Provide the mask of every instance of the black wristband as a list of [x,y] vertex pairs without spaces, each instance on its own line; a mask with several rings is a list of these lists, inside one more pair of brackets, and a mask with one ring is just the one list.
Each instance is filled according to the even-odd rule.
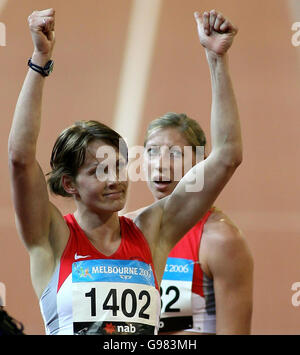
[[54,63],[52,60],[49,60],[44,67],[39,66],[33,63],[32,64],[31,57],[28,61],[28,66],[33,70],[39,73],[44,77],[49,76],[52,71],[53,71],[53,67]]

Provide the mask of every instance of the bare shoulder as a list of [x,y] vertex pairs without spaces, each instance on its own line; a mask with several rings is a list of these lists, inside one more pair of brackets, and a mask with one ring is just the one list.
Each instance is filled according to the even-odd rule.
[[155,250],[158,244],[158,240],[160,233],[160,229],[163,212],[163,198],[162,200],[157,201],[150,205],[129,213],[125,214],[125,217],[132,219],[136,225],[142,232],[146,238],[148,242],[153,255],[155,254]]
[[219,236],[221,240],[222,239],[221,235],[225,235],[227,239],[232,238],[242,238],[242,233],[238,226],[222,211],[214,206],[213,212],[212,212],[204,226],[203,234],[208,234],[215,237]]
[[232,242],[233,240],[244,239],[241,231],[237,225],[222,211],[215,207],[212,212],[204,226],[203,234],[208,240],[207,236],[213,242],[218,242],[222,243],[227,242]]
[[224,263],[228,265],[236,263],[247,263],[248,265],[252,264],[252,256],[245,237],[238,227],[225,213],[220,210],[215,208],[205,224],[203,232],[202,243],[201,241],[200,259],[209,269],[208,273],[211,273],[214,266],[224,267]]
[[130,219],[133,220],[144,211],[147,207],[143,207],[134,211],[129,212],[123,215],[125,216],[125,217]]
[[150,205],[141,208],[135,211],[127,213],[124,216],[133,220],[135,224],[137,224],[140,229],[147,229],[150,225],[155,224],[158,222],[160,222],[163,211],[163,206],[165,198],[155,202]]

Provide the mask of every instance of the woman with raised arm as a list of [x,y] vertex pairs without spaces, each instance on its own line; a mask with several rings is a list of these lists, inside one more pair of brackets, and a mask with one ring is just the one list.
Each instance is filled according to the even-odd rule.
[[[16,107],[10,134],[8,148],[13,200],[18,231],[29,253],[32,284],[39,299],[47,334],[156,334],[158,330],[160,309],[159,288],[168,254],[181,237],[205,214],[241,162],[242,156],[241,136],[237,110],[232,96],[226,110],[216,110],[212,118],[213,150],[206,160],[196,165],[170,195],[145,209],[132,221],[125,217],[119,217],[118,212],[125,206],[127,183],[123,178],[126,173],[127,149],[123,140],[115,131],[96,121],[79,122],[65,129],[56,140],[52,153],[50,165],[52,169],[48,182],[52,192],[62,196],[70,196],[75,200],[76,212],[65,216],[50,202],[45,177],[36,159],[36,146],[40,129],[43,88],[53,66],[51,59],[55,40],[54,34],[55,14],[53,9],[33,12],[28,19],[34,46],[33,58],[28,62],[29,68]],[[185,188],[204,171],[205,187],[200,191],[188,193]],[[117,169],[107,169],[107,159],[111,167],[117,165]],[[108,158],[104,159],[103,151],[109,150]],[[219,86],[217,74],[215,84]]]
[[[176,245],[169,254],[161,286],[162,310],[160,324],[160,334],[249,334],[251,328],[253,263],[251,254],[239,230],[223,212],[213,206]],[[154,120],[149,124],[145,139],[145,170],[149,173],[148,184],[155,200],[158,201],[172,194],[178,183],[177,177],[183,175],[187,165],[195,165],[197,158],[197,148],[206,146],[206,137],[198,122],[190,118],[185,114],[168,113]],[[214,115],[237,114],[227,66],[227,52],[237,30],[222,14],[213,10],[203,14],[204,29],[200,16],[196,14],[200,42],[205,48],[212,79],[212,122],[214,122]],[[126,215],[132,218],[142,210]],[[186,148],[191,148],[189,157]],[[167,177],[167,165],[170,170]],[[178,225],[175,217],[174,224]],[[204,153],[200,149],[198,154]]]

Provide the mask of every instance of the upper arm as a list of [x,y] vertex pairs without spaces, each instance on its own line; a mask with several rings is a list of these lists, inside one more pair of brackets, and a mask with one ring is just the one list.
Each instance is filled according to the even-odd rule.
[[50,246],[50,237],[51,225],[56,223],[60,224],[64,223],[62,218],[57,211],[54,206],[50,203],[48,193],[46,181],[41,168],[36,160],[30,164],[21,164],[10,161],[10,172],[11,178],[12,196],[15,212],[17,229],[29,251],[36,246],[41,246],[46,247]]
[[124,216],[127,218],[134,220],[135,220],[135,218],[143,212],[147,207],[143,207],[139,209],[131,212],[127,212]]
[[162,233],[170,244],[174,246],[182,236],[198,222],[212,205],[226,184],[233,174],[237,166],[228,164],[222,161],[221,152],[216,151],[210,154],[208,158],[194,166],[180,181],[174,190],[172,194],[167,197],[163,206]]
[[14,162],[10,160],[10,168],[12,191],[13,202],[15,210],[16,223],[18,231],[30,255],[31,275],[33,286],[39,298],[51,278],[57,262],[61,255],[67,242],[69,235],[69,229],[60,212],[49,200],[46,182],[42,170],[36,161],[30,164],[22,164]]
[[209,235],[206,236],[206,246],[207,256],[206,260],[207,266],[213,278],[216,304],[217,326],[217,334],[249,334],[251,329],[253,274],[253,262],[251,254],[244,239],[236,227],[225,221],[221,222],[216,222]]
[[126,217],[133,219],[138,228],[141,230],[147,241],[150,249],[157,279],[159,284],[163,276],[166,260],[168,255],[171,250],[170,245],[164,242],[165,238],[161,233],[161,223],[163,211],[163,207],[165,199],[162,199],[155,202],[151,205],[134,212],[126,214]]

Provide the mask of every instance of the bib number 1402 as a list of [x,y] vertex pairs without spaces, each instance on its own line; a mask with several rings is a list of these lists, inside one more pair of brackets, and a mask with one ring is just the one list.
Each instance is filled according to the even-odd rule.
[[[93,287],[89,292],[85,293],[85,297],[90,298],[90,310],[92,318],[97,316],[97,310],[101,311],[103,310],[108,311],[112,311],[113,316],[117,317],[120,310],[126,317],[131,318],[135,317],[137,312],[138,312],[138,317],[142,319],[149,319],[150,315],[146,313],[147,310],[150,305],[151,298],[149,292],[145,290],[139,291],[138,297],[132,289],[126,289],[122,291],[113,288],[108,292],[107,296],[104,301],[102,307],[98,308],[99,305],[95,305],[97,301],[96,288]],[[139,311],[138,310],[138,300],[142,302]],[[121,295],[117,294],[121,291]],[[119,303],[118,300],[119,296],[120,296]]]

